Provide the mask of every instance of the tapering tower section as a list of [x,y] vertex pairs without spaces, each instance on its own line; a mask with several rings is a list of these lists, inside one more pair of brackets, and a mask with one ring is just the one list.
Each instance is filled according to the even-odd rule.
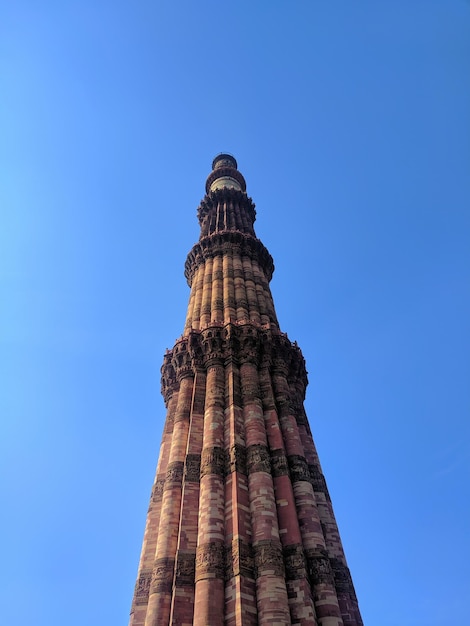
[[362,622],[327,488],[304,409],[307,375],[301,350],[280,331],[269,286],[274,267],[271,255],[254,233],[255,205],[247,195],[245,181],[232,155],[222,154],[215,158],[206,185],[206,194],[199,207],[200,238],[186,259],[185,274],[191,290],[183,335],[165,355],[162,370],[162,390],[167,411],[155,481],[153,485],[129,626],[362,626]]

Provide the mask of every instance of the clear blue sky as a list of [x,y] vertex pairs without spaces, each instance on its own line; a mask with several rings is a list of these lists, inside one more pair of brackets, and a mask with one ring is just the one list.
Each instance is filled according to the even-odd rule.
[[159,372],[163,353],[182,332],[189,292],[183,276],[184,258],[199,235],[196,212],[213,156],[222,150],[235,154],[258,210],[257,231],[277,264],[272,287],[281,328],[304,349],[310,379],[306,408],[327,479],[366,626],[445,626],[468,623],[470,470],[470,3],[465,0],[180,1],[18,1],[0,3],[0,374],[1,622],[10,626],[126,626],[164,418]]

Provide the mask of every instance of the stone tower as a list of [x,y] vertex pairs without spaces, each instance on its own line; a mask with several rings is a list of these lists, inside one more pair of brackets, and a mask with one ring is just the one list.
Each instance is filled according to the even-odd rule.
[[187,257],[184,273],[191,289],[184,333],[164,358],[162,369],[162,390],[167,411],[156,475],[152,491],[129,626],[360,626],[362,621],[326,485],[303,406],[308,378],[301,350],[279,328],[269,284],[274,268],[272,257],[254,233],[255,206],[246,193],[246,183],[232,155],[221,154],[216,157],[206,183],[206,194],[198,209],[200,238]]

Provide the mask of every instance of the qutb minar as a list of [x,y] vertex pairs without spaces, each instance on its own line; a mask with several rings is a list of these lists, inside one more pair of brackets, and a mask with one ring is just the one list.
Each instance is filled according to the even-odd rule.
[[363,624],[327,488],[304,409],[307,375],[302,352],[279,328],[269,284],[274,270],[272,256],[254,233],[255,206],[246,193],[246,184],[233,156],[222,153],[215,158],[206,185],[206,194],[198,209],[200,238],[187,257],[184,272],[191,290],[183,335],[165,355],[162,370],[162,390],[167,411],[157,469],[151,496],[129,626],[359,626]]

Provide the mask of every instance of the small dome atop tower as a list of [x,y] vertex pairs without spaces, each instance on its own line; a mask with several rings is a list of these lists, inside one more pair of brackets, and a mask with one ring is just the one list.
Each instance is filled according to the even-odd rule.
[[232,154],[226,153],[220,153],[213,159],[212,166],[212,170],[218,169],[222,167],[232,167],[237,169],[237,162],[235,158]]
[[213,159],[212,166],[212,171],[209,175],[206,182],[206,193],[223,188],[233,188],[245,192],[246,190],[246,183],[242,174],[238,171],[236,158],[228,153],[220,153]]

